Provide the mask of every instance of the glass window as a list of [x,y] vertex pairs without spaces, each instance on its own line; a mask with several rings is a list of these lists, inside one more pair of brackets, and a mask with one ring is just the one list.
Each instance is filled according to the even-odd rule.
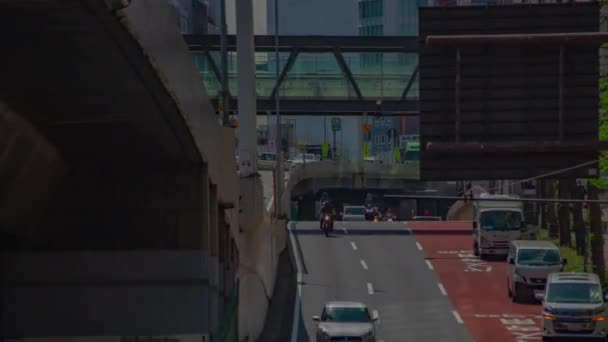
[[599,285],[586,283],[552,283],[548,289],[546,301],[548,302],[571,303],[602,303],[602,290]]
[[544,249],[520,249],[517,255],[517,263],[523,265],[554,265],[561,264],[560,256],[558,250]]
[[345,214],[350,215],[364,215],[365,213],[365,209],[361,207],[347,207],[345,210]]
[[480,216],[481,228],[488,230],[520,230],[522,223],[522,218],[521,213],[514,211],[483,211]]
[[329,307],[324,310],[321,319],[322,321],[333,322],[370,322],[370,319],[367,308],[353,308],[333,307]]

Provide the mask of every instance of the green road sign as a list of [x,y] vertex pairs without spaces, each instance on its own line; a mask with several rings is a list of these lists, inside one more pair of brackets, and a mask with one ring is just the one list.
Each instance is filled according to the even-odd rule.
[[331,125],[332,123],[332,130],[335,131],[340,131],[341,129],[341,119],[339,118],[332,118]]

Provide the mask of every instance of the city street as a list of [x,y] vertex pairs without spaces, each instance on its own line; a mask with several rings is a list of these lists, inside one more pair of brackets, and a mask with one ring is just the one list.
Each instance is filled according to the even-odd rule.
[[291,224],[292,243],[296,246],[301,274],[301,316],[297,341],[314,341],[316,327],[311,318],[320,313],[324,303],[334,300],[361,301],[372,310],[377,310],[379,316],[378,331],[378,341],[468,341],[472,340],[446,297],[438,286],[438,278],[427,266],[422,253],[416,246],[415,238],[403,223],[336,222],[335,236],[326,238],[319,229],[317,222],[298,222]]

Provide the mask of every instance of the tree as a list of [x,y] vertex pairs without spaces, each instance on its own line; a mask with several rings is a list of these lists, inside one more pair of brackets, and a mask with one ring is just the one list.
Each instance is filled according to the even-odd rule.
[[[589,214],[591,241],[591,248],[592,268],[597,275],[605,282],[605,267],[604,244],[603,234],[601,220],[601,210],[598,203],[591,203],[589,206]],[[608,140],[608,82],[606,79],[606,73],[603,69],[599,82],[600,95],[599,106],[600,111],[599,118],[599,140]],[[601,176],[608,171],[608,154],[606,150],[599,153],[599,177],[594,179],[589,179],[587,187],[588,198],[591,200],[599,198],[598,194],[600,189],[608,189],[608,179]],[[607,58],[600,53],[600,59]],[[602,16],[601,21],[605,21],[606,17]],[[607,48],[606,43],[601,48]]]
[[[560,246],[571,247],[570,218],[570,213],[569,204],[565,203],[560,203],[558,206],[558,217],[560,229]],[[568,182],[564,180],[559,181],[558,188],[558,198],[570,198],[570,188]]]

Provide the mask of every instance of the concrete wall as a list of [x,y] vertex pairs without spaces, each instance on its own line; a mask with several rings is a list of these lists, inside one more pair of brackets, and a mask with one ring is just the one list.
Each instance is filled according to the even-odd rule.
[[20,116],[0,101],[0,190],[0,245],[3,249],[16,248],[33,239],[40,230],[42,222],[46,220],[49,210],[49,199],[52,198],[58,186],[64,179],[66,171],[66,164],[57,150],[39,131]]
[[[203,88],[190,53],[175,25],[176,20],[166,1],[135,1],[125,10],[115,12],[119,18],[108,18],[106,9],[101,20],[119,20],[135,38],[174,101],[203,162],[164,160],[146,164],[137,154],[126,160],[96,159],[93,150],[88,163],[81,163],[79,159],[63,160],[61,151],[49,143],[18,114],[0,110],[0,218],[3,244],[9,234],[22,235],[17,254],[1,254],[3,270],[2,285],[2,334],[25,337],[48,336],[134,336],[183,334],[196,337],[215,330],[222,320],[230,292],[235,283],[239,254],[232,247],[236,242],[238,231],[238,189],[234,151],[234,130],[220,126]],[[172,112],[158,102],[150,101],[168,116]],[[104,0],[93,3],[105,6]],[[183,270],[188,264],[195,269]],[[134,144],[140,138],[133,135]]]
[[309,163],[305,165],[295,165],[290,171],[290,176],[285,189],[282,200],[284,213],[287,213],[292,196],[305,192],[326,187],[359,189],[362,188],[397,188],[402,187],[405,183],[417,180],[419,179],[419,170],[418,165],[412,164],[383,164],[364,162],[340,161],[318,161],[320,162]]

